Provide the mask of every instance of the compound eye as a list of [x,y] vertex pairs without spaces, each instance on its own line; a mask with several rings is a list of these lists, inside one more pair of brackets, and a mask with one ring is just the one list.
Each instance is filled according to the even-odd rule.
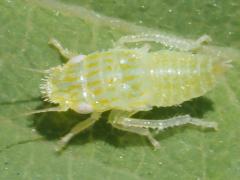
[[77,106],[78,107],[73,108],[73,110],[79,113],[84,114],[92,113],[93,111],[93,109],[91,105],[86,103],[82,103]]
[[69,63],[76,64],[81,62],[86,56],[84,55],[77,55],[79,56],[72,57],[69,61]]

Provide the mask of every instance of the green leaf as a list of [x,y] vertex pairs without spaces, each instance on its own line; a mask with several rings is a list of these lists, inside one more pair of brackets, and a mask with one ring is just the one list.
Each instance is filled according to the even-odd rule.
[[[201,1],[191,0],[187,1],[159,0],[117,0],[100,0],[96,1],[86,0],[64,0],[60,1],[52,0],[0,0],[0,7],[0,119],[0,179],[39,179],[43,180],[104,179],[222,179],[240,179],[240,146],[239,141],[240,133],[239,129],[240,123],[240,65],[239,60],[240,36],[240,4],[238,0]],[[161,149],[154,151],[145,138],[140,136],[116,130],[106,123],[107,113],[93,127],[75,137],[64,152],[59,155],[54,152],[55,145],[59,137],[66,133],[74,124],[87,117],[73,112],[40,114],[29,117],[20,115],[26,112],[47,107],[40,98],[39,85],[43,74],[25,70],[24,68],[31,68],[41,70],[56,66],[63,63],[57,51],[50,47],[47,42],[50,37],[55,37],[61,41],[64,46],[73,51],[85,54],[110,48],[112,47],[112,42],[117,40],[120,36],[146,32],[164,33],[168,36],[178,36],[195,39],[204,34],[210,35],[213,39],[212,46],[208,48],[219,52],[220,50],[217,46],[225,46],[229,48],[221,48],[222,55],[230,59],[234,59],[233,66],[215,89],[203,97],[184,103],[182,107],[161,108],[146,112],[140,112],[138,116],[158,119],[179,114],[190,114],[196,117],[202,117],[207,120],[216,121],[219,125],[219,131],[206,131],[189,126],[169,129],[156,136],[161,143]]]

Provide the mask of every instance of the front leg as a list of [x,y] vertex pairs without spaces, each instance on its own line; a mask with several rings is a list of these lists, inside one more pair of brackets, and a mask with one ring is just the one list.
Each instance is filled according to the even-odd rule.
[[67,60],[69,60],[73,57],[76,56],[66,48],[64,48],[58,40],[54,38],[51,38],[48,43],[57,49],[61,55],[62,56]]
[[154,147],[154,148],[158,149],[160,146],[159,142],[154,138],[149,130],[143,127],[137,127],[126,125],[121,123],[124,119],[129,117],[136,113],[134,112],[130,112],[122,111],[112,110],[109,116],[108,122],[114,127],[121,130],[126,131],[137,134],[147,137],[150,142]]
[[64,48],[58,40],[54,38],[51,38],[48,43],[53,46],[58,50],[61,55],[62,56],[70,63],[78,63],[84,59],[85,57],[85,55],[79,54],[81,55],[77,55],[71,52],[66,48]]
[[90,117],[85,120],[78,123],[71,129],[69,133],[68,132],[65,136],[64,135],[61,139],[58,144],[59,144],[59,145],[56,150],[57,151],[61,151],[68,143],[72,138],[81,132],[88,128],[92,125],[100,118],[101,114],[102,113],[93,113]]

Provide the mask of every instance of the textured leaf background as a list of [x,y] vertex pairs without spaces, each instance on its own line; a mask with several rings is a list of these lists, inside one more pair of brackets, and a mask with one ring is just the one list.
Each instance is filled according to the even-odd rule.
[[[218,179],[240,179],[240,146],[239,142],[240,132],[240,62],[240,58],[236,58],[240,47],[240,0],[201,0],[182,0],[178,1],[170,0],[96,0],[63,0],[59,1],[51,0],[0,0],[0,161],[0,179],[34,179],[46,180],[105,179],[113,180],[120,179],[193,179],[197,180]],[[196,117],[202,117],[219,123],[219,131],[205,131],[191,126],[169,129],[156,136],[162,146],[161,150],[154,151],[145,138],[132,134],[116,130],[106,123],[106,115],[93,127],[76,137],[62,154],[58,155],[54,151],[57,139],[64,134],[76,123],[86,117],[73,112],[40,114],[29,117],[18,116],[22,113],[49,106],[41,102],[39,88],[41,74],[27,71],[21,68],[47,69],[62,63],[61,58],[57,52],[47,44],[49,37],[55,37],[71,50],[84,54],[113,47],[112,42],[126,34],[132,34],[146,31],[167,32],[181,37],[195,39],[204,34],[209,34],[213,40],[212,45],[229,47],[235,50],[227,55],[230,59],[234,57],[234,67],[229,71],[216,88],[205,96],[186,103],[181,107],[163,108],[155,109],[151,112],[139,113],[138,117],[153,118],[163,118],[180,114],[190,114]]]

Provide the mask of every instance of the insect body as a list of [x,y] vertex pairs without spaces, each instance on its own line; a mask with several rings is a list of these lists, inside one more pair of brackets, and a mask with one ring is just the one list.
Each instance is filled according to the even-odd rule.
[[86,113],[86,105],[89,109],[89,112],[101,112],[113,109],[118,109],[128,111],[133,111],[148,110],[153,106],[168,106],[177,105],[187,100],[203,95],[215,85],[218,73],[225,69],[215,62],[206,55],[192,54],[185,52],[173,52],[164,50],[158,52],[150,53],[140,50],[118,49],[114,49],[109,51],[99,53],[95,53],[84,57],[81,61],[71,61],[62,66],[50,69],[49,75],[46,79],[47,83],[43,85],[44,93],[47,99],[51,102],[56,103],[65,108],[70,108],[81,113]]
[[38,111],[36,112],[57,111],[64,111],[72,109],[80,113],[92,113],[91,117],[78,124],[65,136],[60,141],[62,147],[74,136],[91,125],[98,120],[102,112],[112,110],[109,117],[109,122],[116,128],[146,136],[155,147],[159,147],[158,141],[154,139],[148,128],[161,129],[189,123],[199,126],[210,128],[216,128],[216,123],[212,122],[207,122],[188,116],[180,116],[166,120],[143,120],[131,118],[136,112],[150,110],[153,106],[162,107],[177,105],[183,102],[202,95],[214,87],[217,81],[218,76],[226,70],[227,64],[218,60],[212,56],[204,54],[194,54],[188,51],[162,50],[154,52],[150,52],[148,47],[133,49],[118,47],[103,52],[99,52],[88,55],[71,56],[69,51],[63,49],[59,42],[53,39],[50,43],[57,47],[63,56],[67,57],[70,60],[62,66],[55,67],[48,70],[48,75],[45,79],[41,87],[44,96],[47,101],[58,104],[58,107]]

